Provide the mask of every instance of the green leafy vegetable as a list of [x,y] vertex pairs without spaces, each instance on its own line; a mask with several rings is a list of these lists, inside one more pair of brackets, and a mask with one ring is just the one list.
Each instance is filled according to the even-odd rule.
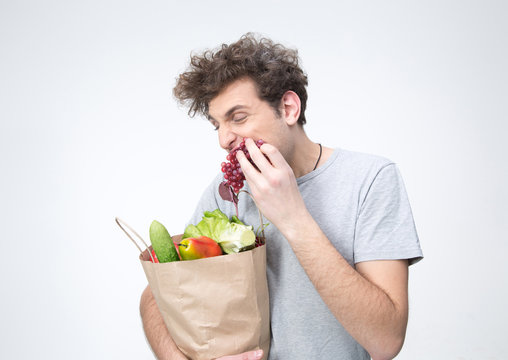
[[218,209],[211,212],[205,211],[202,220],[196,225],[189,225],[185,230],[183,238],[202,236],[206,236],[215,240],[221,247],[224,252],[228,254],[235,253],[251,249],[255,246],[256,237],[251,226],[246,226],[234,215],[230,221],[227,216]]
[[187,226],[184,232],[182,239],[191,238],[195,238],[201,236],[201,232],[200,231],[195,225],[191,224]]
[[233,215],[230,221],[233,223],[236,223],[241,225],[245,225],[244,223],[240,221],[238,217],[235,215]]

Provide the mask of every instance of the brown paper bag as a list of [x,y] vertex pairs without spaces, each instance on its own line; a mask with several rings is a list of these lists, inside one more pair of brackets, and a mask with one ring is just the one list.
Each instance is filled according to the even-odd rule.
[[261,246],[249,251],[197,260],[166,263],[152,263],[147,249],[139,256],[153,294],[166,324],[173,339],[183,353],[192,359],[201,360],[208,360],[227,355],[231,355],[262,348],[267,359],[270,343],[270,327],[268,290],[266,276],[266,246]]
[[[164,263],[154,263],[150,261],[151,247],[141,253],[140,260],[154,297],[167,327],[175,343],[186,356],[194,360],[208,360],[227,355],[233,355],[262,348],[264,352],[263,359],[267,359],[270,345],[270,326],[269,299],[266,272],[266,245],[248,251],[202,259]],[[172,236],[175,242],[180,241],[182,235]],[[146,244],[139,235],[124,223],[128,228]],[[136,243],[125,230],[117,219],[118,224],[132,240]]]

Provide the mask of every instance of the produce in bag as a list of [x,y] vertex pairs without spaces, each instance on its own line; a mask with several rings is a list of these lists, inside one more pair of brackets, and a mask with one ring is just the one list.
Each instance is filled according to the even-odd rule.
[[[251,226],[245,225],[236,217],[229,218],[218,210],[203,214],[203,223],[190,228],[186,240],[181,234],[171,237],[163,225],[157,222],[156,231],[151,231],[152,246],[144,245],[148,248],[140,255],[141,263],[160,312],[171,336],[179,348],[188,358],[199,360],[206,360],[263,348],[265,360],[268,356],[270,343],[270,322],[268,289],[266,277],[266,246],[252,248],[256,238]],[[209,258],[206,252],[201,259],[186,259],[182,246],[185,242],[205,237],[202,233],[214,234],[220,241],[211,240],[221,250]],[[160,242],[169,247],[180,248],[180,258],[170,257],[174,261],[156,263],[158,255],[152,247]],[[239,239],[233,239],[231,234],[240,234]],[[166,248],[161,253],[166,254]]]

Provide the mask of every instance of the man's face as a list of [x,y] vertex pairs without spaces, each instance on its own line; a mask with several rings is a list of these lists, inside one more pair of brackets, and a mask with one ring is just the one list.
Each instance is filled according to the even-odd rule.
[[254,81],[249,78],[242,78],[232,83],[223,90],[213,99],[209,102],[209,120],[218,132],[220,146],[229,152],[235,147],[238,146],[244,137],[248,137],[256,140],[261,139],[281,149],[288,132],[286,123],[283,116],[279,117],[271,106],[265,101],[259,98]]

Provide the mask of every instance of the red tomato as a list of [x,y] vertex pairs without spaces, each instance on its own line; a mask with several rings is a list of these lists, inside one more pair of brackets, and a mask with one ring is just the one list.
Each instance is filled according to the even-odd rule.
[[159,263],[159,261],[156,255],[154,250],[152,249],[151,253],[154,260],[153,262],[152,259],[151,257],[150,259],[151,262]]

